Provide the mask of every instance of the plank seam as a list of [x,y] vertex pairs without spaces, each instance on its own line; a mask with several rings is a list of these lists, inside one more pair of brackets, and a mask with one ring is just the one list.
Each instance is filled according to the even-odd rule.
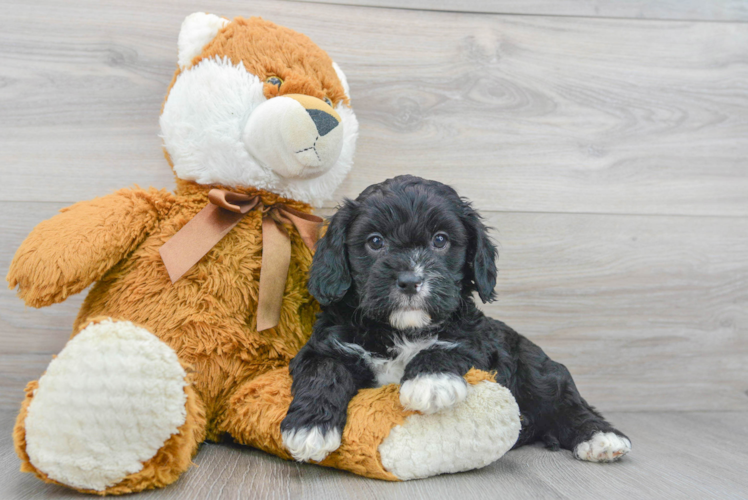
[[600,19],[637,22],[642,21],[675,23],[673,22],[690,23],[739,24],[748,24],[748,20],[733,19],[729,20],[720,20],[685,18],[637,18],[631,17],[609,16],[573,15],[559,14],[545,14],[525,13],[478,11],[469,11],[438,9],[423,9],[411,7],[367,5],[354,4],[342,2],[323,2],[311,0],[282,0],[286,2],[322,5],[330,5],[388,10],[399,10],[419,12],[449,13],[454,14],[502,16],[527,17],[563,18],[578,19],[588,19],[593,20]]

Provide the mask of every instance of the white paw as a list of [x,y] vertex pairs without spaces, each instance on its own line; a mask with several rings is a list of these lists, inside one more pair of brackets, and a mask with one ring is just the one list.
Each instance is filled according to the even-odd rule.
[[580,443],[574,450],[574,455],[577,459],[594,462],[612,462],[619,459],[631,450],[631,441],[612,432],[605,433],[600,431],[594,434],[590,440]]
[[467,383],[463,378],[453,374],[430,374],[428,375],[420,375],[403,383],[400,389],[400,401],[405,409],[419,411],[424,414],[431,414],[454,405],[465,400],[467,393]]
[[296,460],[301,461],[307,461],[312,460],[320,462],[341,445],[341,433],[336,429],[332,429],[325,433],[318,427],[306,428],[290,431],[282,432],[282,439],[285,447]]

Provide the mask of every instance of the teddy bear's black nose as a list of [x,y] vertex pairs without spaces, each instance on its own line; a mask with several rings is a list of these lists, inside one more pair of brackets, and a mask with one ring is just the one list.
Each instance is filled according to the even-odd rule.
[[399,290],[403,293],[408,295],[412,295],[416,294],[419,290],[422,283],[422,278],[413,272],[408,271],[399,273],[397,280],[397,285]]
[[324,111],[317,109],[307,109],[307,111],[314,123],[320,136],[324,136],[336,127],[337,127],[339,123],[337,119]]

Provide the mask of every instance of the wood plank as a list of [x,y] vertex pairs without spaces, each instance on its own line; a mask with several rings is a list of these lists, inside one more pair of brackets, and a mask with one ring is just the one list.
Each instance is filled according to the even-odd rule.
[[[256,14],[309,34],[346,69],[362,128],[356,168],[335,197],[353,196],[369,184],[400,173],[412,173],[452,183],[486,209],[501,211],[729,215],[748,215],[748,178],[744,159],[748,154],[748,65],[743,64],[748,37],[748,24],[646,21],[532,16],[498,16],[259,1],[248,12],[225,0],[212,3],[211,10],[223,15]],[[172,186],[172,176],[160,153],[157,123],[161,100],[174,68],[177,32],[183,16],[198,5],[117,0],[65,3],[12,1],[0,22],[0,63],[5,68],[0,93],[0,158],[5,182],[0,187],[0,200],[43,200],[69,202],[90,198],[130,184]]]
[[[485,307],[488,313],[504,321],[542,346],[553,358],[568,365],[584,396],[605,410],[687,410],[748,409],[748,336],[748,218],[682,217],[504,213],[486,212],[488,224],[496,228],[493,235],[500,244],[498,302]],[[0,323],[3,329],[0,351],[0,409],[5,403],[15,406],[27,381],[39,377],[51,356],[64,346],[83,295],[43,310],[26,309],[10,290],[0,291]],[[54,203],[5,203],[0,218],[4,236],[0,243],[0,273],[4,276],[15,249],[35,224],[53,215],[61,205]]]
[[[748,493],[748,480],[744,472],[748,464],[748,454],[742,445],[748,437],[745,422],[748,414],[743,412],[670,413],[617,413],[609,415],[632,439],[634,446],[631,454],[616,464],[593,464],[575,461],[567,451],[553,453],[536,446],[530,446],[509,452],[504,458],[481,470],[402,483],[390,483],[362,478],[346,473],[311,465],[288,462],[255,450],[228,444],[204,444],[195,460],[197,467],[191,468],[178,482],[164,489],[142,493],[138,498],[192,500],[208,498],[219,500],[251,497],[264,499],[365,498],[395,500],[495,498],[499,491],[501,498],[531,499],[544,498],[586,499],[591,498],[627,499],[632,498],[745,498]],[[0,494],[5,498],[22,499],[41,498],[81,498],[76,494],[61,487],[44,484],[29,474],[18,473],[18,461],[12,449],[10,431],[15,414],[3,411],[0,415]]]
[[748,4],[741,0],[711,0],[707,2],[696,0],[583,0],[452,0],[293,0],[303,2],[390,8],[460,12],[500,14],[554,16],[574,16],[640,19],[720,21],[748,21]]

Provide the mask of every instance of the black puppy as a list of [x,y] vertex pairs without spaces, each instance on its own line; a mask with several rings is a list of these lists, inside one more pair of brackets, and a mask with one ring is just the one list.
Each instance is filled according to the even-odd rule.
[[290,364],[294,398],[281,428],[285,445],[296,459],[320,460],[339,446],[349,402],[359,389],[401,382],[400,399],[405,408],[430,413],[462,401],[468,392],[463,376],[472,367],[497,373],[496,381],[509,389],[517,401],[522,415],[522,429],[515,447],[541,440],[551,449],[571,449],[577,459],[602,462],[617,460],[631,449],[630,439],[614,428],[579,395],[568,369],[552,360],[536,345],[501,322],[487,317],[476,308],[472,295],[475,290],[484,303],[495,299],[497,252],[478,213],[448,185],[411,176],[401,176],[367,188],[355,201],[347,200],[331,220],[327,233],[319,242],[310,273],[309,290],[323,307],[310,339]]

